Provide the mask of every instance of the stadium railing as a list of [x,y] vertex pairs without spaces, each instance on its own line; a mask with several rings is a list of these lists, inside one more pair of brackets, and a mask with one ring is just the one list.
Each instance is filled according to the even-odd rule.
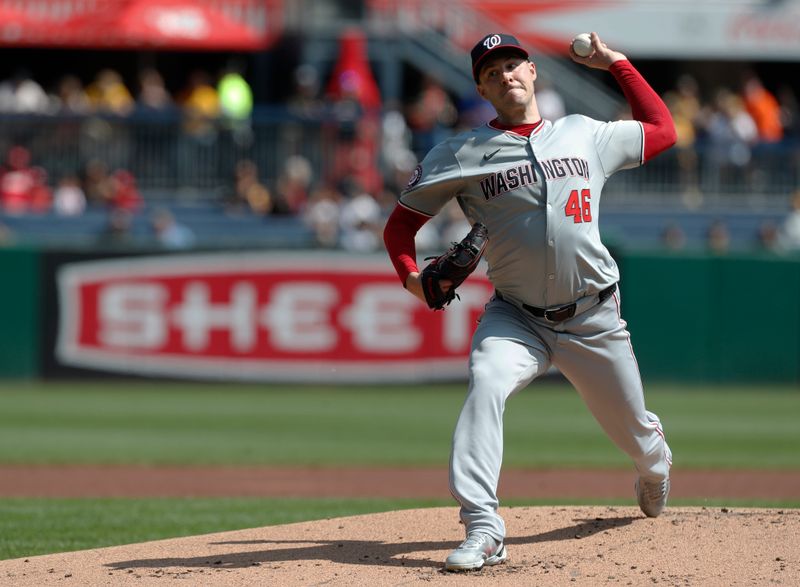
[[[219,119],[203,123],[191,122],[177,113],[154,115],[137,114],[129,117],[95,116],[0,116],[0,157],[12,146],[21,144],[30,150],[33,164],[47,169],[51,185],[63,174],[78,173],[92,160],[102,160],[110,169],[123,168],[132,171],[142,191],[194,193],[191,197],[200,200],[216,199],[219,191],[232,185],[235,162],[251,158],[258,166],[260,178],[268,184],[276,180],[289,156],[299,155],[308,159],[315,173],[315,181],[324,180],[333,165],[338,131],[344,128],[325,114],[315,117],[301,117],[284,108],[261,108],[257,110],[251,120],[237,128]],[[771,145],[756,145],[738,154],[736,164],[728,158],[728,144],[719,147],[700,141],[691,149],[673,149],[634,171],[614,175],[604,193],[614,199],[634,198],[638,201],[662,201],[677,194],[700,193],[709,198],[724,196],[728,201],[757,199],[767,206],[770,201],[782,203],[800,184],[800,141],[794,139]],[[381,165],[377,155],[373,165]]]
[[[327,180],[336,164],[337,137],[341,128],[330,116],[299,116],[284,108],[259,108],[245,128],[236,128],[219,120],[193,126],[177,112],[158,116],[137,114],[129,117],[93,116],[0,116],[0,158],[15,144],[30,149],[33,165],[46,169],[51,188],[63,174],[79,174],[90,160],[102,160],[111,171],[121,167],[133,172],[148,207],[134,219],[133,238],[144,244],[153,243],[148,210],[168,206],[177,218],[196,232],[200,246],[229,247],[261,246],[298,248],[316,246],[313,233],[299,218],[229,214],[224,202],[232,194],[234,166],[240,159],[251,159],[257,164],[261,180],[273,190],[288,157],[301,155],[310,161],[314,183]],[[789,208],[790,197],[800,184],[800,142],[788,140],[775,145],[756,145],[734,164],[723,156],[727,152],[701,141],[691,149],[669,151],[636,170],[615,174],[604,190],[603,228],[619,242],[644,245],[658,244],[666,222],[681,226],[688,238],[700,242],[711,221],[722,218],[729,226],[734,240],[750,247],[763,223],[779,224]],[[107,211],[94,207],[80,217],[59,217],[55,214],[12,216],[0,209],[0,222],[16,234],[17,242],[56,246],[95,246],[108,220]],[[381,165],[380,153],[374,153],[374,165]]]

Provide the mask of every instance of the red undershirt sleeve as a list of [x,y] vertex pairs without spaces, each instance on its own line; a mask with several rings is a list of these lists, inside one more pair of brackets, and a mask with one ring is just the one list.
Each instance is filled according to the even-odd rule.
[[383,233],[385,246],[394,267],[404,287],[409,274],[413,272],[419,272],[416,259],[415,235],[424,224],[431,218],[398,204],[388,219]]
[[658,95],[628,60],[621,60],[613,63],[609,69],[621,88],[631,108],[633,118],[642,124],[644,131],[644,162],[673,146],[677,139],[677,135],[670,111]]

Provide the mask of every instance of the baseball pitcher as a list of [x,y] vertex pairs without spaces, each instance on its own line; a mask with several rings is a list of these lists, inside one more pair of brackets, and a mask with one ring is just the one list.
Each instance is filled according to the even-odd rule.
[[[668,108],[623,54],[607,47],[595,32],[591,34],[592,51],[580,58],[570,46],[570,56],[578,64],[611,72],[630,105],[634,120],[603,122],[575,114],[553,121],[540,119],[534,89],[538,71],[515,36],[498,33],[483,37],[471,51],[472,70],[479,95],[493,106],[498,116],[486,125],[453,137],[434,147],[414,172],[383,232],[387,251],[404,287],[434,309],[442,309],[463,277],[449,279],[440,261],[435,272],[419,272],[413,240],[418,229],[454,197],[475,229],[460,250],[486,257],[489,277],[496,289],[473,336],[469,360],[469,387],[452,439],[449,486],[458,502],[467,537],[445,560],[446,570],[468,570],[501,563],[506,559],[504,520],[498,515],[497,488],[503,452],[503,416],[506,400],[554,365],[572,383],[607,435],[631,458],[638,473],[635,490],[640,509],[649,517],[658,517],[667,502],[671,456],[659,418],[645,408],[642,383],[626,326],[620,314],[619,270],[601,240],[598,226],[602,188],[609,176],[619,170],[636,167],[672,146],[677,138]],[[481,239],[476,247],[474,234],[486,236],[485,251]]]

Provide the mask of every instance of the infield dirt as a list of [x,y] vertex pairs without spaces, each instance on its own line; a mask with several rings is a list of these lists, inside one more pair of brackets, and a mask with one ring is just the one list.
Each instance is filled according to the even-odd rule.
[[768,509],[670,508],[658,519],[647,519],[635,507],[522,507],[501,509],[508,525],[508,562],[465,575],[443,572],[442,561],[464,536],[454,507],[441,507],[374,514],[204,535],[0,562],[0,584],[20,586],[122,585],[309,586],[489,585],[494,586],[696,585],[703,586],[762,585],[800,585],[800,511]]
[[[185,585],[232,587],[289,586],[475,585],[518,586],[672,585],[677,586],[800,585],[800,509],[677,508],[670,506],[659,519],[646,519],[636,507],[518,507],[501,509],[508,527],[509,560],[502,565],[467,574],[448,574],[441,567],[445,556],[464,538],[456,507],[409,510],[275,526],[11,560],[0,561],[0,585],[18,586]],[[0,469],[0,495],[38,497],[252,496],[298,496],[447,497],[446,471],[438,469],[288,469],[232,467],[28,466],[3,465]],[[510,469],[503,474],[500,490],[504,499],[576,499],[633,498],[632,471],[522,471]],[[673,498],[709,498],[797,499],[800,494],[800,473],[793,471],[673,471]]]
[[[0,497],[170,497],[324,497],[431,498],[450,499],[447,470],[443,468],[364,468],[348,467],[320,468],[230,467],[99,465],[0,465]],[[502,499],[549,499],[566,500],[633,499],[634,472],[632,468],[624,470],[522,470],[509,468],[503,471],[498,492]],[[800,495],[800,471],[736,470],[672,470],[672,498],[700,501],[710,499],[797,500]]]

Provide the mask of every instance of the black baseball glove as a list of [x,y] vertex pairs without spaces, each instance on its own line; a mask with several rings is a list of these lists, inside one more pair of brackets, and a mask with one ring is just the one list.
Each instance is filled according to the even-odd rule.
[[485,249],[488,239],[487,228],[478,221],[463,240],[457,243],[453,243],[448,251],[437,257],[429,257],[425,260],[433,259],[422,271],[420,277],[422,287],[428,306],[435,310],[441,310],[457,297],[456,289],[475,269]]

